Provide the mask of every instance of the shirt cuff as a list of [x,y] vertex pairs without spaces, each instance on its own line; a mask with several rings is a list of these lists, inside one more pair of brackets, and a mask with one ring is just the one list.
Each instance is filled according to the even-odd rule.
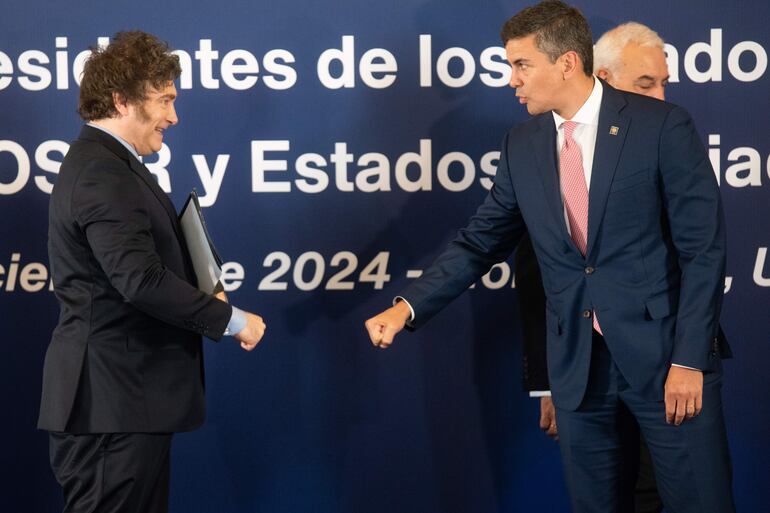
[[232,312],[230,320],[224,333],[224,335],[229,336],[233,336],[241,331],[246,327],[247,323],[247,319],[245,313],[241,310],[236,307],[232,306]]
[[529,392],[529,396],[534,398],[541,397],[551,397],[551,394],[552,395],[550,390],[545,390],[547,391],[531,391]]
[[397,304],[398,302],[403,301],[408,307],[410,311],[410,317],[409,322],[411,323],[414,321],[415,317],[415,313],[412,307],[408,301],[404,298],[400,296],[396,296],[393,300],[393,305]]
[[681,365],[674,363],[672,363],[671,366],[683,368],[697,371],[701,371],[701,369],[699,369],[687,366]]

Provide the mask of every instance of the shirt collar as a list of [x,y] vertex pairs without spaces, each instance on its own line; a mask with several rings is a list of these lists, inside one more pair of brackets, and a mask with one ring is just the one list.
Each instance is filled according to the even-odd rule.
[[[588,98],[572,118],[571,121],[581,124],[597,126],[603,93],[603,88],[601,82],[594,77],[594,85],[591,93]],[[567,120],[556,113],[552,111],[554,120],[557,130],[561,127],[561,124]]]
[[124,139],[113,132],[103,127],[90,122],[86,125],[98,129],[113,137],[114,138],[129,150],[130,153],[139,161],[141,161],[139,156],[135,148],[129,143]]

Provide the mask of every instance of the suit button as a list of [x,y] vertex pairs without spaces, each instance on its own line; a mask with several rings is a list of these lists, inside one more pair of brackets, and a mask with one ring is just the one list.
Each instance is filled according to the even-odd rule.
[[586,267],[584,271],[585,271],[585,274],[589,275],[593,274],[594,270],[595,270],[594,268],[589,266],[590,267]]
[[592,315],[592,311],[587,309],[582,312],[582,316],[585,318],[590,318]]

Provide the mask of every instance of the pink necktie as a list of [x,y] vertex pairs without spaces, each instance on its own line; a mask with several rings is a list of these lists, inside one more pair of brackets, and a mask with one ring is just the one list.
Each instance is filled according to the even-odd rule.
[[[560,155],[560,183],[564,199],[571,237],[582,255],[586,256],[587,242],[588,214],[588,193],[582,161],[581,149],[573,138],[573,133],[577,126],[575,121],[565,121],[562,125],[564,133],[564,140]],[[602,333],[594,311],[593,318],[593,327],[597,332]]]

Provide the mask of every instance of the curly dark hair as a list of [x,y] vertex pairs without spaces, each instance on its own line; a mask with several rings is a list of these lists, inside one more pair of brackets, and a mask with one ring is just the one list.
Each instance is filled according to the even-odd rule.
[[590,27],[586,19],[578,9],[558,0],[546,0],[538,4],[524,9],[508,20],[501,29],[501,38],[504,45],[511,39],[519,39],[534,34],[536,47],[548,56],[553,64],[560,56],[569,51],[575,51],[582,61],[584,73],[589,76],[593,73],[593,41]]
[[140,31],[125,31],[116,33],[110,45],[103,49],[91,47],[93,53],[85,63],[80,89],[78,113],[86,121],[115,117],[118,113],[114,104],[113,93],[120,95],[127,103],[140,104],[146,99],[148,85],[158,90],[181,75],[181,69],[178,56],[172,54],[168,44],[150,34]]

